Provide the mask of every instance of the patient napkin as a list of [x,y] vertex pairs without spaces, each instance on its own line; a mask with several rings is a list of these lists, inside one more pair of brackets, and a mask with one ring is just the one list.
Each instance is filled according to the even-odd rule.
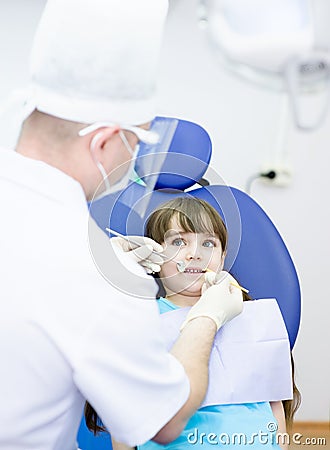
[[[247,403],[267,401],[277,401],[292,398],[292,383],[290,346],[285,325],[277,303],[275,299],[260,299],[260,300],[244,302],[243,312],[218,330],[210,357],[209,368],[209,386],[202,407],[220,404]],[[180,326],[184,320],[190,308],[181,308],[176,310],[165,313],[161,316],[166,345],[170,349],[178,337]]]

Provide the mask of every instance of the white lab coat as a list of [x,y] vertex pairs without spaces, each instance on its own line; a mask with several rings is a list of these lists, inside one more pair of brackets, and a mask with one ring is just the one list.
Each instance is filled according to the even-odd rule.
[[165,349],[165,345],[159,336],[160,320],[156,302],[142,298],[140,293],[145,292],[146,297],[153,297],[156,291],[155,282],[137,265],[131,272],[124,269],[130,264],[127,255],[122,254],[120,265],[105,235],[99,238],[105,240],[104,251],[109,253],[109,272],[125,274],[126,291],[106,280],[96,267],[90,254],[87,236],[88,209],[82,188],[77,182],[62,172],[42,162],[26,158],[14,152],[0,150],[0,184],[1,202],[0,225],[0,303],[1,307],[0,322],[0,448],[8,450],[73,450],[85,398],[93,405],[115,438],[133,446],[149,439],[184,405],[189,393],[189,383],[182,367]]

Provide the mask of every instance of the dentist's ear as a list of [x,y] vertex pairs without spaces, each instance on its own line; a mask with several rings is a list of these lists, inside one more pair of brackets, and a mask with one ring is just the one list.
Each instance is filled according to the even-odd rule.
[[90,144],[90,149],[92,153],[98,152],[98,151],[102,150],[107,141],[114,135],[118,133],[120,131],[120,127],[109,127],[97,132],[92,138]]

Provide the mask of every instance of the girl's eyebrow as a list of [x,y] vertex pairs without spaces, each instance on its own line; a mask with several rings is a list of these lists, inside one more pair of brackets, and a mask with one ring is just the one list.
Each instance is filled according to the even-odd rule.
[[166,237],[180,236],[190,234],[204,234],[206,238],[211,238],[218,239],[217,235],[206,232],[207,233],[200,233],[188,232],[181,230],[176,230],[172,229],[166,232]]
[[183,231],[177,230],[172,229],[166,232],[166,237],[171,237],[179,235],[189,234],[188,233],[182,230]]

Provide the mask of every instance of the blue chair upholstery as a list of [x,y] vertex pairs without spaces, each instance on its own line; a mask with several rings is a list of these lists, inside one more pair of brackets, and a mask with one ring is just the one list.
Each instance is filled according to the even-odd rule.
[[[176,188],[183,191],[190,187],[203,176],[208,167],[212,152],[212,146],[210,138],[207,132],[200,125],[184,120],[179,120],[165,160],[155,186],[155,190]],[[135,168],[137,173],[144,182],[148,183],[148,175],[142,161],[149,156],[149,145],[140,142],[139,156]],[[157,117],[153,120],[163,119]]]
[[[294,265],[286,246],[273,223],[259,205],[249,196],[240,190],[223,185],[215,185],[191,189],[205,173],[210,156],[210,140],[205,135],[206,131],[197,126],[191,135],[193,141],[189,146],[189,140],[183,141],[182,136],[173,142],[155,190],[152,194],[145,214],[142,218],[132,210],[144,195],[147,188],[137,183],[132,183],[122,192],[105,197],[91,204],[90,209],[91,214],[102,229],[109,227],[123,234],[143,235],[145,222],[152,211],[158,206],[176,196],[194,196],[208,201],[221,215],[227,227],[229,238],[225,269],[231,272],[243,286],[248,288],[253,298],[276,298],[284,318],[292,349],[297,336],[300,320],[300,293],[299,282]],[[95,438],[81,424],[78,440],[82,450],[102,450],[106,448],[100,438]],[[182,124],[185,133],[189,133],[189,122]],[[197,147],[193,144],[198,137],[198,133],[202,136]],[[184,168],[184,176],[180,178],[181,168]],[[190,153],[192,145],[194,149],[193,159]],[[188,192],[183,190],[190,188]]]

